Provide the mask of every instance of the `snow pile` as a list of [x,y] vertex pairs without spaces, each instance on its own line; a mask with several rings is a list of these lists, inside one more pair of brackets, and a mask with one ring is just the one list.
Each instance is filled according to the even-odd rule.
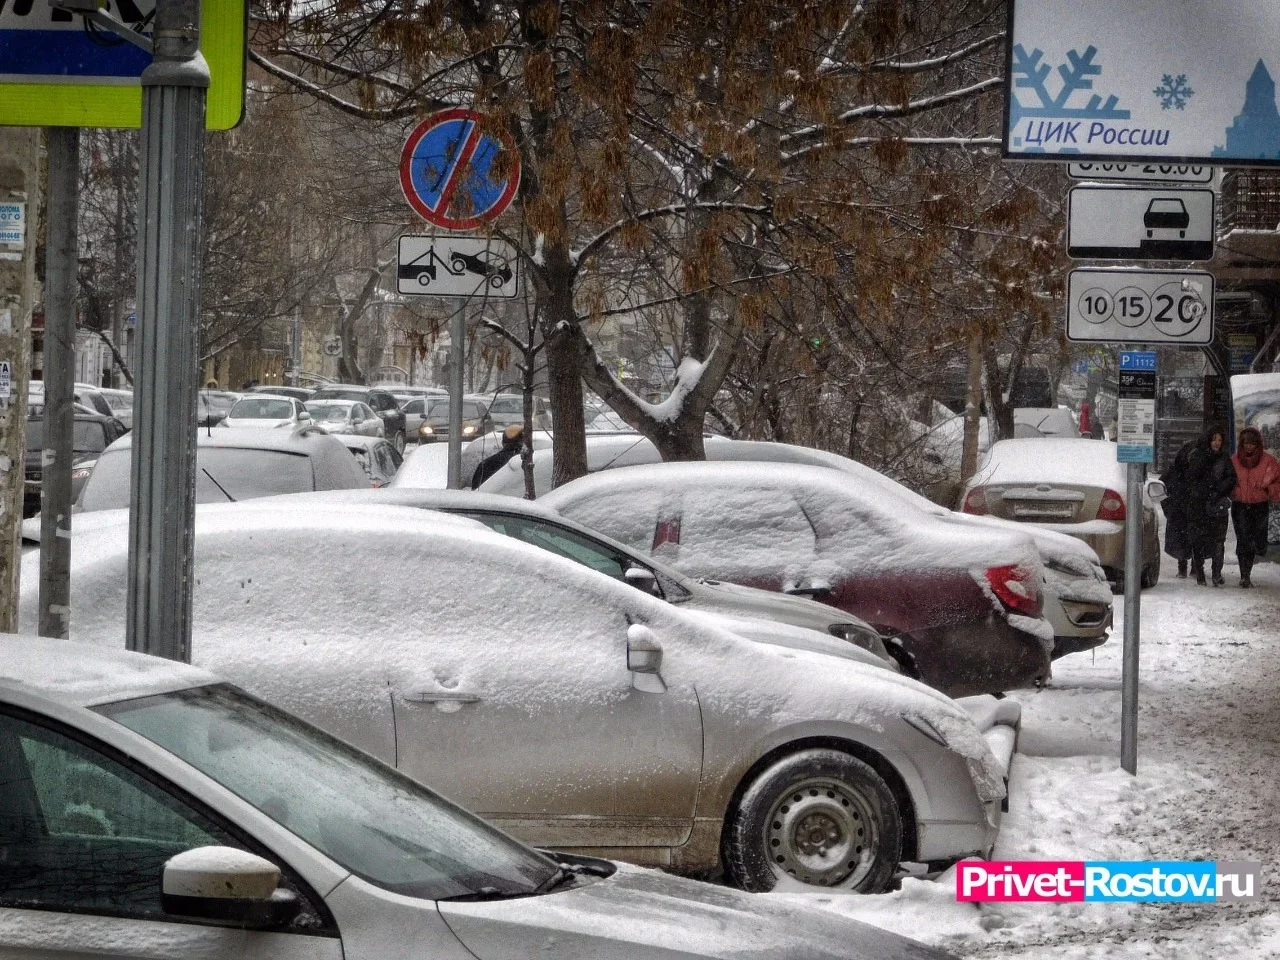
[[[0,635],[0,682],[12,682],[79,703],[93,703],[146,695],[212,682],[215,678],[207,672],[182,664],[118,650],[88,650],[72,641],[53,640],[31,636]],[[29,630],[35,627],[35,605],[32,601]]]

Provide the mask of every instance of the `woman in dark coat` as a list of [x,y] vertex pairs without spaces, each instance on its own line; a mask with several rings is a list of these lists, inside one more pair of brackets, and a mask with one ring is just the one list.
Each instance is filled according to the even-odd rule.
[[1212,427],[1195,443],[1187,458],[1183,476],[1187,536],[1191,549],[1191,564],[1199,584],[1206,584],[1203,566],[1206,558],[1210,559],[1213,586],[1221,586],[1224,582],[1222,575],[1224,547],[1230,511],[1230,497],[1237,481],[1223,427]]
[[1164,552],[1178,561],[1177,577],[1185,580],[1191,553],[1191,543],[1187,528],[1186,475],[1188,461],[1196,442],[1191,440],[1179,450],[1172,465],[1161,477],[1166,489],[1166,497],[1160,504],[1166,518]]

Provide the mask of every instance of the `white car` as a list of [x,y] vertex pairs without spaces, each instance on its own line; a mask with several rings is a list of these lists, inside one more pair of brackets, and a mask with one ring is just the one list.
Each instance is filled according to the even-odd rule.
[[385,437],[385,426],[381,418],[364,402],[340,399],[307,400],[306,408],[314,425],[326,433],[376,437]]
[[0,636],[0,957],[107,956],[124,960],[181,958],[303,960],[541,960],[553,943],[555,956],[669,960],[764,954],[817,960],[944,959],[942,952],[836,915],[590,858],[547,855],[528,848],[373,758],[193,666],[66,641]]
[[222,428],[257,429],[294,429],[311,421],[311,416],[303,402],[283,396],[255,393],[240,398],[232,404],[225,418],[218,424]]
[[[959,704],[912,680],[861,663],[753,642],[685,616],[667,603],[561,557],[485,530],[472,520],[404,507],[286,505],[277,501],[197,507],[192,650],[196,661],[421,780],[529,843],[701,874],[724,866],[736,885],[766,890],[788,875],[815,885],[864,891],[886,889],[902,861],[936,863],[989,851],[995,839],[1018,716],[1012,700],[979,728]],[[116,524],[78,530],[72,561],[72,636],[123,647],[129,530],[122,511]],[[33,625],[38,605],[37,557],[26,556],[21,616]],[[403,616],[403,580],[387,569],[414,569],[421,573],[414,617]],[[803,787],[807,799],[791,808],[785,798]]]

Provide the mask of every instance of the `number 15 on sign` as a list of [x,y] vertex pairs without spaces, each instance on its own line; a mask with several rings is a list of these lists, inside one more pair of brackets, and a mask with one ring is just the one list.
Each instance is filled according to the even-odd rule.
[[1148,271],[1081,269],[1070,272],[1068,287],[1068,340],[1089,342],[1154,343],[1197,345],[1213,342],[1213,275],[1202,272]]

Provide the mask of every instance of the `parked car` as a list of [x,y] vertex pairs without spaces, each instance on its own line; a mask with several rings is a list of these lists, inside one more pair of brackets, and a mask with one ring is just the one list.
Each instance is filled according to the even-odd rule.
[[225,428],[254,429],[294,429],[311,420],[311,415],[301,401],[289,397],[266,394],[253,394],[236,400],[218,426]]
[[109,406],[114,417],[128,430],[132,429],[132,422],[134,399],[134,394],[132,390],[128,390],[109,388],[100,388],[98,392],[105,400]]
[[605,956],[650,960],[733,956],[761,951],[824,960],[864,960],[892,956],[908,960],[946,960],[939,951],[836,915],[581,856],[552,856],[528,848],[383,763],[198,668],[142,655],[32,637],[2,636],[0,648],[0,821],[4,823],[4,883],[0,890],[0,955],[97,954],[110,942],[117,957],[199,956],[217,960],[261,956],[289,960],[498,957],[535,960],[550,941],[560,956]]
[[[1085,439],[1005,440],[995,443],[962,493],[960,508],[966,513],[991,516],[1031,524],[1080,538],[1095,550],[1107,575],[1119,592],[1123,589],[1125,549],[1124,523],[1127,511],[1125,466],[1117,461],[1116,445],[1108,441]],[[1155,586],[1160,576],[1160,549],[1156,511],[1151,498],[1144,494],[1143,502],[1135,506],[1142,511],[1141,587]]]
[[383,423],[385,437],[402,453],[407,442],[406,419],[395,397],[385,389],[358,385],[336,384],[328,384],[316,391],[311,400],[350,400],[366,404]]
[[[279,494],[315,490],[367,487],[369,481],[355,459],[340,442],[309,426],[293,431],[214,430],[197,432],[195,494],[197,503],[237,501]],[[113,442],[98,459],[76,502],[76,510],[86,512],[128,507],[131,487],[131,433]]]
[[393,445],[381,438],[349,435],[341,435],[337,437],[354,456],[374,488],[386,487],[394,478],[403,462],[403,458]]
[[604,471],[566,484],[543,496],[544,505],[691,575],[813,597],[855,615],[902,642],[922,680],[952,696],[1000,692],[1048,678],[1053,629],[1041,616],[1042,563],[1031,539],[1018,533],[968,529],[912,509],[901,500],[870,489],[853,491],[835,471],[778,463],[729,464],[700,462],[659,464]]
[[202,427],[214,427],[226,417],[231,407],[241,395],[237,393],[207,389],[198,391],[198,424]]
[[[799,464],[836,470],[846,475],[850,495],[870,486],[938,519],[970,526],[995,528],[1004,533],[1017,532],[1032,536],[1045,570],[1042,614],[1054,629],[1054,658],[1105,643],[1114,617],[1105,575],[1095,551],[1080,541],[1060,533],[1028,527],[997,518],[971,516],[939,506],[884,475],[846,457],[798,445],[708,437],[703,440],[709,461],[761,461]],[[659,454],[650,441],[636,433],[587,437],[588,467],[592,473],[611,468],[661,462]],[[507,466],[482,486],[482,491],[523,497],[523,476]],[[541,492],[550,488],[550,457],[539,456],[535,442],[535,479]],[[401,477],[405,486],[429,484],[414,482],[412,474]]]
[[[829,889],[884,890],[903,861],[937,863],[991,850],[1019,713],[1013,701],[974,709],[982,727],[958,704],[907,678],[847,660],[752,642],[707,625],[630,586],[460,518],[401,507],[288,506],[278,501],[197,508],[192,657],[256,694],[341,736],[533,844],[610,855],[696,874],[723,867],[735,886],[769,890],[784,876]],[[72,636],[123,646],[129,532],[122,511],[116,524],[80,530],[72,560]],[[386,574],[387,556],[404,569],[431,571],[430,586],[419,591],[414,618],[402,617],[404,581]],[[38,605],[38,577],[23,576],[22,617],[33,617]],[[296,558],[324,556],[300,577]],[[293,769],[286,781],[307,782]]]
[[378,438],[385,437],[385,423],[365,404],[356,400],[309,400],[306,407],[314,426],[327,433],[338,435],[351,435]]
[[[763,619],[815,631],[844,641],[878,656],[884,664],[897,668],[898,662],[886,649],[877,632],[862,620],[812,600],[705,579],[693,579],[645,555],[565,517],[537,502],[457,490],[396,488],[376,492],[359,490],[295,494],[281,499],[281,503],[340,504],[374,504],[406,506],[464,516],[500,533],[583,565],[680,607],[683,611],[698,610],[725,617]],[[818,647],[815,652],[829,652],[831,647]],[[764,636],[757,630],[752,638]]]
[[[74,417],[72,439],[72,501],[76,498],[95,461],[110,444],[127,432],[116,418],[77,412]],[[26,445],[23,517],[31,517],[40,513],[44,462],[44,423],[42,417],[29,417],[26,423]]]
[[[493,397],[488,405],[488,413],[494,429],[500,432],[509,425],[524,425],[523,394],[500,394]],[[532,422],[534,430],[551,430],[552,424],[549,403],[544,398],[535,396],[532,400],[533,404],[533,413]]]
[[[451,402],[447,397],[431,404],[424,423],[420,426],[418,439],[422,443],[444,442],[449,439]],[[462,404],[462,436],[466,441],[492,430],[492,422],[489,417],[486,397],[465,397]]]
[[315,391],[308,388],[280,385],[258,384],[245,392],[250,393],[263,393],[278,396],[288,397],[304,403],[312,397]]
[[[1052,407],[1048,408],[1015,408],[1014,413],[1015,425],[1033,428],[1038,436],[1049,437],[1077,438],[1081,436],[1080,428],[1071,411],[1065,407]],[[1023,436],[1015,431],[1015,438]]]

